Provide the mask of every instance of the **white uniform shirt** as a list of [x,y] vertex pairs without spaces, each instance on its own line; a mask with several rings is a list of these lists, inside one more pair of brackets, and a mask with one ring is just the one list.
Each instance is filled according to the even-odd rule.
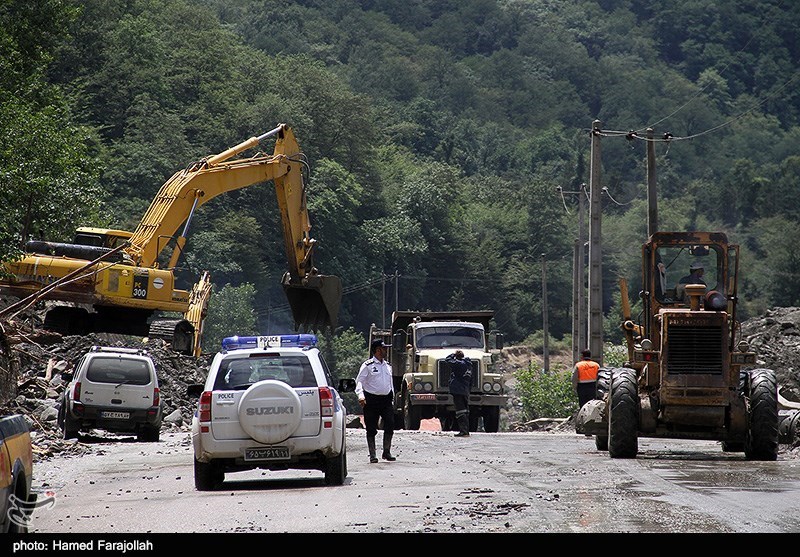
[[356,389],[355,391],[360,401],[365,399],[364,393],[365,391],[375,395],[387,395],[393,391],[393,384],[391,367],[387,360],[379,361],[374,357],[365,361],[362,365],[356,379]]

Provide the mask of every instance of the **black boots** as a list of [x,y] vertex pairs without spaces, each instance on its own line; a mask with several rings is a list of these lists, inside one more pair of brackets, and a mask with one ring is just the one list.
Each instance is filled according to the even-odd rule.
[[377,463],[378,459],[376,456],[376,446],[374,437],[367,437],[368,450],[369,450],[370,463]]
[[396,457],[392,456],[390,452],[391,444],[391,436],[384,436],[383,443],[383,450],[382,459],[389,461],[396,461]]
[[469,420],[468,413],[464,413],[457,416],[457,421],[459,428],[459,432],[454,435],[456,437],[466,437],[470,435],[469,430]]

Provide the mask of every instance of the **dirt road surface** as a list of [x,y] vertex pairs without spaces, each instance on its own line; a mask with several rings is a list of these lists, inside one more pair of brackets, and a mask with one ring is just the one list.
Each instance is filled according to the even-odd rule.
[[228,475],[221,491],[200,493],[194,489],[191,445],[189,433],[167,433],[159,443],[139,443],[133,438],[81,437],[91,450],[79,458],[56,457],[37,466],[35,484],[41,499],[52,496],[52,504],[35,510],[31,520],[31,532],[54,533],[262,532],[279,533],[343,532],[348,533],[575,533],[800,532],[800,460],[779,458],[776,462],[748,462],[742,453],[724,453],[716,442],[640,439],[640,455],[633,460],[610,459],[607,452],[597,452],[592,438],[572,433],[477,433],[462,439],[440,431],[397,431],[393,451],[399,460],[369,464],[363,429],[348,429],[348,476],[343,487],[325,487],[321,471],[254,471]]

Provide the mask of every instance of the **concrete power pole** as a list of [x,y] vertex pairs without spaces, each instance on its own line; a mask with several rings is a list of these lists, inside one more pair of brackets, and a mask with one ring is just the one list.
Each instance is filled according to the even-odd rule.
[[603,311],[602,266],[601,217],[601,199],[602,189],[600,185],[601,164],[600,147],[600,136],[601,124],[600,120],[594,120],[592,126],[591,158],[590,167],[590,219],[589,242],[589,286],[588,290],[589,312],[589,348],[592,354],[592,359],[603,366]]
[[587,190],[585,182],[578,191],[566,191],[561,193],[578,194],[579,207],[578,238],[575,242],[573,256],[573,294],[572,309],[573,313],[572,340],[573,363],[581,359],[580,352],[587,347],[587,315],[585,290],[586,286],[585,269],[585,247],[586,243],[585,222],[587,199]]
[[547,373],[549,370],[549,340],[548,317],[547,285],[546,270],[546,263],[545,254],[541,254],[542,268],[542,305],[543,327],[543,371]]
[[580,273],[579,268],[579,241],[577,238],[574,243],[573,256],[573,285],[572,308],[572,345],[573,363],[577,362],[580,357],[580,342],[578,337],[581,327],[579,294],[582,290],[583,284],[583,278]]
[[647,168],[648,190],[648,236],[652,236],[658,229],[657,200],[657,190],[655,164],[655,145],[653,141],[653,134],[654,130],[651,128],[647,128]]

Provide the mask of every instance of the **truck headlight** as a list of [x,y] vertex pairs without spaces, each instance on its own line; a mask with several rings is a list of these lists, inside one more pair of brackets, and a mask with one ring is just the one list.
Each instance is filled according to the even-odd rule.
[[492,384],[489,382],[484,382],[482,386],[483,391],[488,393],[492,391]]
[[499,383],[494,383],[492,387],[493,391],[497,393],[501,392],[502,390],[502,385]]

